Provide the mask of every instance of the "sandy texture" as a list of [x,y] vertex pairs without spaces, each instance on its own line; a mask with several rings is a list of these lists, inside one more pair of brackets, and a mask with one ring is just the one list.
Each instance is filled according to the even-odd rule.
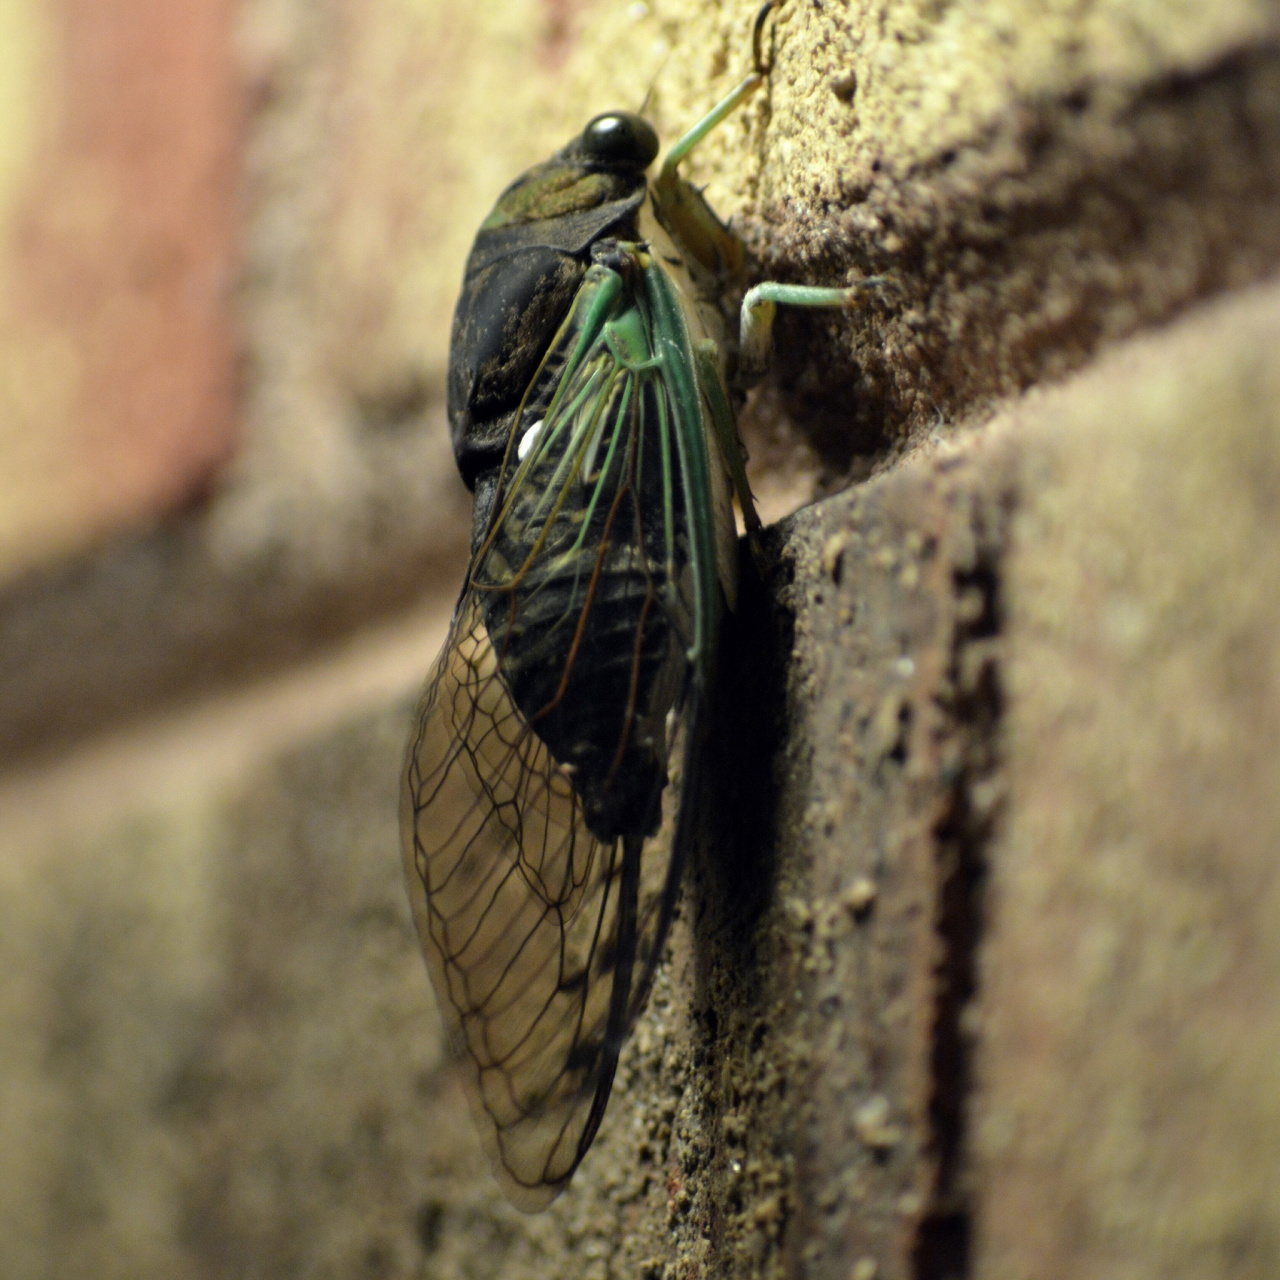
[[[837,284],[873,273],[890,281],[852,322],[800,316],[783,326],[777,374],[793,427],[815,450],[827,481],[864,474],[890,454],[1011,392],[1064,375],[1110,341],[1172,315],[1201,297],[1265,276],[1280,259],[1275,209],[1280,192],[1280,105],[1276,7],[1258,0],[1217,6],[1121,4],[1049,9],[1038,3],[935,4],[907,0],[874,7],[788,4],[778,14],[769,91],[736,126],[710,142],[694,169],[709,178],[716,203],[741,219],[762,276]],[[701,12],[690,28],[705,33],[684,84],[732,59],[729,17]]]

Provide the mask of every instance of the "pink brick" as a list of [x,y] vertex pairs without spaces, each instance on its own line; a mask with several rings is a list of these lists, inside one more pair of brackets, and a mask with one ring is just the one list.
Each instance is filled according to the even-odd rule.
[[237,344],[232,308],[238,229],[237,184],[243,117],[234,57],[232,0],[63,0],[57,8],[48,99],[34,155],[21,178],[4,256],[9,298],[0,305],[0,387],[17,387],[24,407],[0,482],[0,575],[122,527],[142,524],[199,494],[233,449],[237,432]]

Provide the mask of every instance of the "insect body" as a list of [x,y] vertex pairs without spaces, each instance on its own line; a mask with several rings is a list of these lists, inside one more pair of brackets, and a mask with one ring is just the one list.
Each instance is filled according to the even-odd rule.
[[[604,1111],[623,1039],[641,1009],[668,928],[691,835],[720,622],[735,593],[736,544],[730,489],[736,488],[749,530],[757,529],[725,381],[714,297],[742,263],[742,247],[675,169],[690,148],[761,83],[760,32],[767,6],[756,26],[756,71],[673,148],[652,184],[646,176],[659,142],[644,118],[619,111],[596,117],[572,143],[510,185],[476,236],[455,317],[449,368],[449,414],[456,459],[474,495],[472,558],[446,646],[427,679],[406,755],[401,810],[406,876],[419,936],[445,1021],[464,1061],[473,1111],[499,1181],[517,1206],[541,1208],[564,1187],[592,1141]],[[773,304],[842,305],[853,291],[763,285],[746,295],[743,336],[748,349],[766,349]]]

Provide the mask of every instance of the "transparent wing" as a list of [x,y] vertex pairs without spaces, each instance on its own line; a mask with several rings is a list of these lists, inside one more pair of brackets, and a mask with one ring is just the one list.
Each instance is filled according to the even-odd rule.
[[521,1207],[537,1208],[551,1198],[576,1167],[598,1122],[591,1109],[601,1089],[620,921],[621,842],[602,843],[586,830],[573,786],[506,693],[476,600],[470,596],[459,613],[450,643],[430,678],[409,749],[403,797],[406,869],[418,930],[435,989],[457,1046],[469,1061],[468,1085],[488,1152],[505,1187]]
[[403,849],[416,923],[443,1014],[466,1063],[471,1100],[488,1153],[508,1195],[522,1208],[540,1208],[562,1189],[588,1148],[602,1117],[622,1040],[642,1005],[668,925],[692,818],[676,801],[694,766],[706,671],[690,658],[698,620],[687,525],[688,493],[675,437],[682,423],[661,361],[652,359],[651,319],[614,273],[601,270],[579,301],[547,358],[559,371],[540,407],[536,386],[515,438],[534,430],[473,565],[444,651],[428,679],[407,753],[402,800]]

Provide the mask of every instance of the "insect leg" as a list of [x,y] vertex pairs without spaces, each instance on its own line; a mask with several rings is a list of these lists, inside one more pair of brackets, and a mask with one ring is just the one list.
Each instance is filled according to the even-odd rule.
[[769,0],[758,13],[753,30],[753,51],[754,71],[672,146],[665,159],[656,181],[658,188],[669,187],[675,180],[675,171],[679,164],[703,138],[761,86],[769,72],[762,55],[762,35],[766,18],[774,6],[773,0]]
[[761,564],[760,536],[762,525],[755,507],[745,467],[746,456],[721,374],[717,346],[713,340],[707,339],[694,346],[699,384],[708,406],[719,446],[740,504],[751,550],[757,564]]
[[676,180],[676,170],[680,162],[719,124],[764,83],[764,76],[756,71],[747,77],[691,129],[670,148],[655,182],[655,186],[660,189],[671,186]]
[[829,288],[766,282],[752,287],[743,298],[740,325],[740,368],[745,377],[758,376],[767,365],[772,341],[772,332],[777,304],[822,308],[841,308],[854,306],[864,290],[884,284],[884,278],[872,276],[846,288]]
[[775,7],[771,0],[759,11],[753,36],[754,70],[701,120],[672,146],[650,187],[659,222],[674,235],[692,257],[718,279],[737,278],[744,265],[744,249],[738,238],[721,223],[699,192],[684,181],[677,172],[679,165],[706,136],[766,81],[768,70],[761,51],[762,33],[767,15]]

